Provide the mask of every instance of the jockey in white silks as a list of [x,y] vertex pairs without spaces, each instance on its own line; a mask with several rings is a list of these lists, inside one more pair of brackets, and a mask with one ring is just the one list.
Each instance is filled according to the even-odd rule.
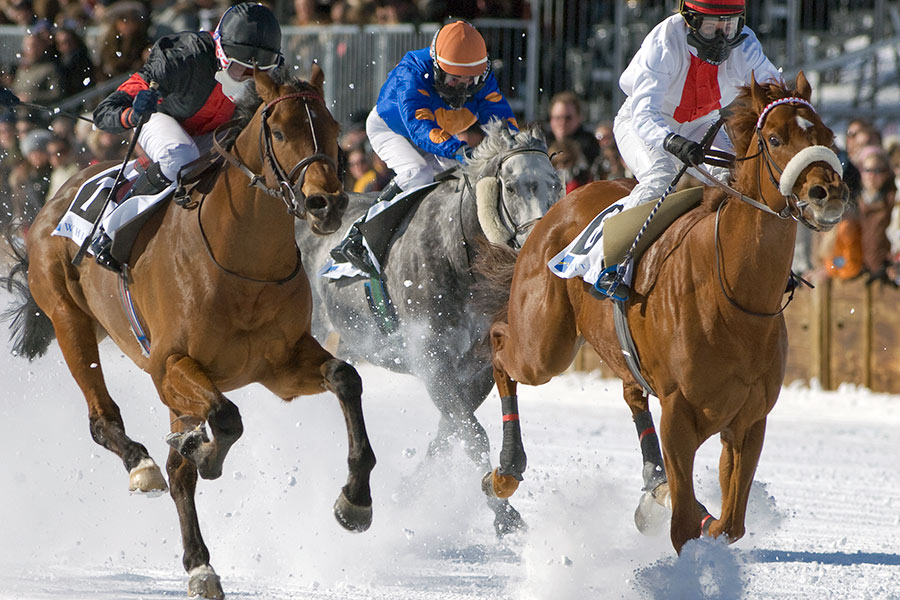
[[[692,165],[702,163],[704,152],[698,141],[719,118],[719,109],[731,103],[738,93],[738,88],[749,84],[754,77],[757,82],[782,82],[782,75],[765,55],[755,34],[744,25],[744,0],[681,0],[679,13],[665,19],[650,32],[618,82],[627,96],[614,121],[614,135],[622,157],[638,182],[630,194],[607,209],[609,215],[658,199],[672,182],[683,163]],[[603,264],[602,230],[594,233],[586,231],[547,264],[555,274],[564,278],[580,276],[592,286],[592,293],[599,298],[607,297],[623,279],[630,284],[632,266],[623,274],[617,273],[616,265]],[[733,147],[724,129],[720,129],[713,140],[712,149],[733,153]],[[708,170],[720,180],[727,181],[731,171],[722,167],[712,167]],[[583,235],[591,236],[589,244],[579,243]]]

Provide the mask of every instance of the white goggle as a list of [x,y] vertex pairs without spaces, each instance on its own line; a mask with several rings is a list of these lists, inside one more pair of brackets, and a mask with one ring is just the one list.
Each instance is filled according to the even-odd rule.
[[721,31],[727,40],[731,40],[739,33],[738,29],[740,25],[741,19],[740,15],[717,16],[705,16],[699,19],[694,30],[704,39],[711,40],[716,37],[717,32]]
[[[229,77],[237,81],[245,80],[253,76],[254,65],[239,60],[234,58],[229,58],[226,65],[225,70]],[[261,66],[257,65],[256,69],[260,71],[268,71],[275,68],[279,65],[276,63],[271,65]]]

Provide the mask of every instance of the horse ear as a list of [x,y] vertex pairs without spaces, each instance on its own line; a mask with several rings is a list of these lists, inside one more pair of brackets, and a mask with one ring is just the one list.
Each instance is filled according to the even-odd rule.
[[312,65],[310,82],[316,89],[320,95],[324,96],[324,73],[318,63],[313,63]]
[[267,102],[276,97],[278,93],[278,87],[267,71],[256,71],[254,79],[257,92],[261,99]]
[[797,92],[802,99],[809,101],[811,98],[811,86],[802,70],[797,73],[795,87]]
[[751,80],[749,86],[751,90],[751,96],[754,103],[760,110],[768,104],[768,98],[766,89],[762,86],[758,84],[755,78],[755,73],[751,73]]

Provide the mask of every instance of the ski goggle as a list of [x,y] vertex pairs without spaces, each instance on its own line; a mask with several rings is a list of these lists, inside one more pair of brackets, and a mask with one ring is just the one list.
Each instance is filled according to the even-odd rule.
[[711,40],[715,38],[718,32],[721,32],[727,40],[734,39],[740,32],[742,20],[742,15],[727,15],[723,16],[695,16],[692,26],[699,36],[704,39]]
[[[228,58],[225,70],[228,76],[237,81],[242,81],[252,77],[254,70],[254,64],[245,62],[234,58]],[[276,68],[280,64],[277,60],[275,63],[263,66],[255,66],[260,71],[269,71]]]

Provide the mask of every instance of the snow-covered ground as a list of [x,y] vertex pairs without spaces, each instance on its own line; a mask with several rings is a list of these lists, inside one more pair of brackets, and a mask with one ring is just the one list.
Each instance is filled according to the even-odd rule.
[[[745,538],[730,546],[711,540],[693,541],[676,557],[665,532],[649,537],[639,534],[632,523],[641,483],[638,442],[617,382],[571,373],[539,388],[521,388],[520,400],[529,468],[513,502],[530,525],[528,531],[498,542],[479,488],[480,476],[456,448],[450,458],[423,465],[423,456],[438,417],[418,380],[362,366],[367,428],[379,461],[373,474],[374,524],[366,534],[348,534],[335,522],[330,509],[346,476],[346,433],[336,399],[327,393],[284,404],[257,386],[232,394],[244,417],[245,435],[231,450],[222,479],[200,482],[198,496],[201,527],[229,599],[412,600],[648,598],[656,600],[714,598],[849,600],[900,599],[900,435],[900,398],[850,388],[831,394],[797,386],[785,389],[770,418],[767,438],[751,498]],[[129,496],[126,473],[118,458],[95,444],[89,436],[86,406],[54,343],[49,354],[33,364],[0,351],[0,483],[0,599],[159,600],[186,596],[177,519],[171,499]],[[149,379],[105,340],[101,352],[111,392],[122,408],[129,434],[146,445],[161,465],[166,457],[167,412],[156,397]],[[698,496],[714,514],[718,511],[717,439],[702,447],[696,466]],[[499,400],[494,393],[478,413],[499,452]]]

